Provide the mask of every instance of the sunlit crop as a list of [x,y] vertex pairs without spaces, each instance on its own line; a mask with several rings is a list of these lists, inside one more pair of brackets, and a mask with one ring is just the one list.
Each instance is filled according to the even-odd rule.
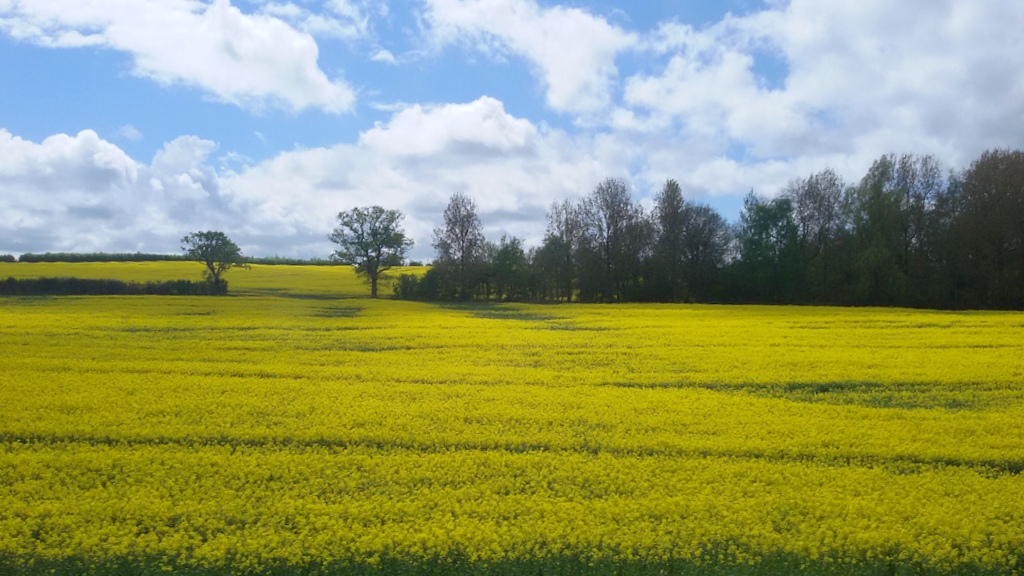
[[[348,266],[299,266],[283,265],[273,266],[254,264],[247,269],[235,268],[224,274],[233,295],[317,295],[327,297],[347,297],[369,295],[369,289],[364,279],[358,278]],[[204,265],[198,262],[180,261],[158,262],[117,262],[113,263],[95,262],[70,264],[57,262],[19,263],[0,262],[0,279],[73,276],[81,278],[100,279],[110,278],[130,282],[185,280],[199,281],[203,279]],[[387,272],[382,285],[382,294],[390,290],[389,279],[404,273],[421,273],[425,268],[394,268]]]
[[[90,572],[295,573],[639,573],[771,573],[800,571],[848,573],[1014,573],[1022,568],[1024,533],[1024,314],[823,308],[644,305],[438,305],[352,297],[369,289],[343,268],[266,266],[229,272],[232,297],[81,297],[0,299],[0,573]],[[39,275],[101,275],[144,280],[199,276],[198,263],[55,264]],[[23,274],[41,264],[8,264],[0,276]]]

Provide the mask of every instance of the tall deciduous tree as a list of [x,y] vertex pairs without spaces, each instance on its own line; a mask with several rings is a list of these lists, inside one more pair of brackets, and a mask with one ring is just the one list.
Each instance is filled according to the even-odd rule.
[[526,290],[526,280],[528,273],[528,262],[526,253],[523,247],[523,241],[515,236],[509,237],[503,234],[491,260],[491,270],[494,282],[494,286],[498,300],[517,300],[525,296]]
[[632,282],[638,281],[640,263],[649,256],[651,228],[641,208],[633,204],[625,182],[619,179],[609,178],[597,185],[592,193],[584,200],[582,208],[583,238],[589,262],[584,265],[587,272],[581,279],[581,295],[589,299],[600,299],[606,301],[617,301],[625,299]]
[[475,202],[464,193],[456,192],[452,196],[444,212],[444,227],[434,228],[433,246],[437,252],[436,264],[442,271],[442,278],[451,278],[455,285],[451,287],[458,299],[471,299],[478,270],[484,258],[485,239]]
[[855,277],[853,285],[855,301],[876,305],[896,305],[904,302],[907,291],[908,280],[904,260],[904,242],[903,193],[895,186],[897,159],[891,155],[884,155],[873,164],[851,196],[850,208],[853,227],[855,256],[853,266]]
[[902,242],[901,266],[908,282],[903,300],[905,305],[923,306],[927,301],[926,296],[938,273],[934,270],[935,248],[929,243],[930,221],[933,217],[936,203],[947,184],[941,164],[932,156],[923,155],[903,154],[896,160],[895,185],[901,199],[900,203]]
[[727,259],[732,238],[728,224],[722,216],[709,206],[686,201],[684,211],[685,220],[682,247],[682,260],[684,268],[684,276],[688,291],[687,298],[705,300],[713,298],[712,291],[717,282],[717,278]]
[[547,214],[547,228],[540,260],[543,264],[552,288],[553,298],[558,299],[564,297],[567,302],[572,302],[577,277],[579,248],[583,231],[582,211],[579,205],[568,200],[553,202]]
[[797,229],[793,219],[793,207],[790,198],[780,197],[768,200],[758,197],[751,193],[745,199],[738,236],[741,253],[740,263],[748,280],[747,288],[752,289],[754,298],[780,303],[794,300],[798,261]]
[[226,284],[222,278],[223,273],[233,267],[247,267],[244,258],[238,246],[227,237],[222,231],[202,231],[191,233],[182,238],[181,243],[182,250],[186,252],[188,258],[204,263],[206,267],[205,277],[218,291],[226,289]]
[[400,223],[405,216],[397,210],[387,210],[380,206],[354,208],[339,213],[337,217],[339,224],[330,234],[329,239],[341,247],[331,255],[333,260],[354,266],[358,274],[366,277],[371,284],[371,297],[376,298],[378,293],[378,283],[383,273],[391,268],[402,264],[404,256],[413,245],[413,240],[406,237]]
[[705,300],[713,297],[711,291],[720,270],[725,264],[731,238],[728,225],[721,215],[708,206],[685,200],[678,183],[674,180],[668,180],[656,198],[654,212],[657,237],[654,247],[658,271],[657,275],[663,287],[657,297],[674,301],[700,299]]
[[668,288],[669,296],[672,301],[680,301],[686,298],[687,292],[684,257],[685,249],[685,237],[687,225],[686,203],[682,195],[681,188],[676,180],[669,179],[655,199],[655,219],[657,223],[658,235],[656,246],[657,259]]
[[966,277],[967,290],[977,305],[1024,309],[1024,151],[991,150],[985,152],[964,173],[962,188],[962,207],[955,224],[960,247],[960,265]]
[[805,178],[791,181],[784,190],[782,196],[790,200],[793,208],[793,219],[796,227],[803,286],[800,292],[815,301],[824,301],[837,295],[842,263],[840,259],[840,243],[850,232],[847,214],[844,209],[847,187],[842,178],[829,168]]

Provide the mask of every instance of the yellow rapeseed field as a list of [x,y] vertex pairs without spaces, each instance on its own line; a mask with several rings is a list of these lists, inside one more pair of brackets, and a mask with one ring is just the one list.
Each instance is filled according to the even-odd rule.
[[[1024,314],[827,308],[673,305],[443,305],[367,299],[368,287],[340,267],[258,266],[227,273],[232,295],[221,297],[0,297],[0,574],[90,573],[285,574],[523,574],[1020,573],[1024,559]],[[0,276],[112,277],[127,280],[199,279],[197,263],[0,264]]]

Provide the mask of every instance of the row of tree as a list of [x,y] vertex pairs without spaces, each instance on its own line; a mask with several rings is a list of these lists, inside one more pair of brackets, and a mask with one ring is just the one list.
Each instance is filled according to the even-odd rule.
[[12,256],[10,262],[16,261],[27,263],[54,262],[82,263],[87,262],[144,262],[167,261],[181,261],[188,260],[187,256],[178,254],[134,253],[87,253],[65,252],[47,252],[45,253],[23,253],[16,259]]
[[[25,263],[56,262],[81,263],[88,262],[145,262],[168,261],[189,261],[193,259],[187,254],[131,253],[105,253],[48,252],[44,253],[22,253],[19,258],[9,254],[0,254],[0,262],[21,262]],[[316,266],[336,265],[338,263],[329,259],[317,258],[308,259],[285,257],[277,255],[260,257],[248,256],[243,256],[239,254],[240,262],[248,264],[275,265],[293,265]]]
[[[610,302],[639,301],[679,301],[911,306],[915,307],[1024,309],[1024,151],[987,151],[965,170],[947,172],[933,156],[886,155],[878,159],[857,185],[848,185],[831,168],[794,181],[773,198],[748,195],[739,222],[731,225],[711,207],[684,198],[677,182],[669,180],[655,199],[653,212],[632,201],[626,184],[617,179],[604,180],[583,200],[554,202],[549,212],[543,245],[528,250],[518,237],[502,237],[496,244],[485,239],[474,201],[464,194],[454,193],[445,212],[443,225],[434,231],[435,264],[424,276],[401,276],[394,287],[399,298],[434,300],[494,300]],[[353,264],[371,279],[374,295],[379,274],[400,262],[411,243],[400,230],[401,213],[375,207],[340,213],[341,225],[330,238],[342,246],[334,258]]]
[[65,277],[17,278],[0,279],[0,295],[11,296],[70,295],[156,295],[179,296],[210,296],[227,294],[227,282],[216,284],[208,281],[198,282],[183,280],[136,282],[129,282],[113,279],[98,279]]
[[1024,308],[1024,151],[987,151],[964,171],[946,173],[932,156],[886,155],[875,162],[857,186],[847,186],[830,170],[791,183],[781,195],[771,200],[748,197],[735,237],[738,257],[724,271],[730,298],[771,302],[810,302],[948,308]]
[[[402,275],[394,288],[399,298],[434,300],[563,301],[568,302],[681,301],[913,306],[917,307],[1024,309],[1024,151],[995,150],[986,152],[965,170],[946,172],[932,156],[886,155],[877,160],[857,185],[848,185],[830,168],[792,182],[773,199],[748,194],[739,222],[731,225],[711,207],[685,199],[677,182],[667,180],[649,213],[631,199],[627,186],[621,180],[607,179],[582,200],[554,202],[547,215],[547,231],[541,246],[527,249],[519,238],[503,236],[497,243],[486,240],[474,201],[463,193],[454,193],[445,211],[443,226],[435,229],[432,243],[437,255],[432,267],[424,276]],[[413,243],[401,229],[402,213],[374,206],[339,213],[339,225],[328,238],[340,245],[330,261],[351,264],[370,281],[372,296],[377,297],[379,280],[391,268],[402,264]],[[193,232],[182,239],[183,257],[205,263],[207,281],[215,293],[227,292],[223,272],[249,261],[222,231]],[[131,261],[144,255],[117,255]]]

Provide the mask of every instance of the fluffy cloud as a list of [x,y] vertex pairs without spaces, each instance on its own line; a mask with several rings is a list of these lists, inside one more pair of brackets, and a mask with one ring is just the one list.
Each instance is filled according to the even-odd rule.
[[135,74],[166,84],[180,83],[198,87],[223,102],[256,109],[270,105],[295,110],[317,108],[334,113],[351,111],[355,99],[353,90],[341,80],[330,80],[318,66],[318,46],[310,35],[299,31],[278,18],[263,14],[244,14],[227,0],[214,0],[211,4],[190,0],[96,0],[70,3],[57,0],[40,0],[0,6],[0,28],[15,38],[55,47],[101,46],[129,53],[133,57]]
[[[934,154],[952,166],[963,165],[987,147],[1018,145],[1024,126],[1024,83],[1019,54],[1024,53],[1024,38],[1018,32],[1024,24],[1024,6],[1016,2],[980,3],[914,1],[897,4],[877,0],[849,3],[796,0],[743,17],[730,17],[704,30],[669,22],[645,39],[644,46],[651,53],[668,55],[668,61],[659,72],[628,77],[622,106],[613,117],[617,129],[674,134],[680,147],[693,140],[716,143],[701,171],[719,163],[726,153],[741,161],[740,171],[786,164],[814,170],[830,165],[852,176],[862,172],[871,160],[888,151],[909,151]],[[768,61],[785,68],[782,78],[773,83],[759,68],[759,62]],[[736,157],[734,150],[743,149],[745,157]]]
[[828,110],[848,136],[869,145],[892,139],[895,146],[945,154],[966,143],[971,149],[1017,143],[1024,124],[1024,79],[1020,68],[1024,39],[1018,32],[1024,24],[1024,6],[1016,2],[965,3],[948,0],[937,2],[918,0],[895,5],[878,0],[822,6],[815,2],[796,0],[782,11],[762,13],[743,25],[753,34],[760,35],[778,47],[790,64],[786,90],[808,110]]
[[454,104],[424,108],[417,104],[398,112],[386,126],[379,125],[361,136],[360,142],[369,147],[388,154],[403,156],[424,156],[436,154],[449,146],[460,146],[477,149],[481,154],[501,154],[514,153],[528,148],[531,139],[536,133],[536,129],[529,121],[514,118],[506,114],[502,103],[490,97],[484,97],[467,104]]
[[393,53],[385,49],[377,49],[370,57],[371,61],[386,63],[384,64],[396,65],[398,64],[398,60]]
[[0,238],[4,239],[3,251],[132,251],[136,250],[175,251],[177,238],[191,229],[226,226],[240,218],[220,194],[220,177],[208,164],[208,156],[215,148],[214,143],[190,136],[182,137],[166,144],[148,165],[135,161],[115,145],[100,138],[94,131],[86,130],[74,135],[54,135],[38,143],[25,140],[0,129],[0,210],[6,217],[0,225]]
[[26,141],[0,129],[0,187],[4,192],[0,197],[0,212],[5,215],[2,235],[9,245],[4,248],[15,252],[34,246],[51,246],[55,249],[68,250],[88,249],[96,239],[96,223],[103,228],[125,222],[133,207],[132,191],[138,180],[140,167],[117,147],[100,139],[94,131],[85,130],[75,136],[55,135],[38,144]]
[[[895,6],[881,0],[847,3],[792,0],[700,28],[669,21],[640,37],[581,10],[561,7],[540,8],[534,0],[426,0],[425,18],[431,37],[442,44],[459,43],[485,53],[521,55],[533,63],[547,91],[547,103],[556,110],[581,115],[599,132],[579,135],[598,151],[601,140],[615,141],[620,152],[605,172],[614,173],[624,164],[643,193],[657,188],[666,176],[680,179],[691,196],[738,196],[753,188],[762,193],[775,193],[791,179],[831,166],[854,182],[880,154],[892,151],[933,154],[952,168],[963,166],[986,148],[1017,145],[1024,130],[1024,81],[1019,54],[1024,53],[1024,5],[1013,2],[979,3],[915,0]],[[615,57],[627,50],[645,62],[619,80]],[[613,107],[609,114],[593,115],[611,102]]]
[[176,252],[178,239],[187,231],[212,228],[224,230],[249,253],[325,257],[332,250],[326,238],[340,210],[377,203],[407,213],[406,228],[418,243],[414,256],[431,258],[430,238],[451,193],[462,190],[476,199],[488,235],[515,234],[537,243],[542,237],[546,210],[552,200],[585,194],[606,175],[610,166],[618,166],[617,174],[626,174],[627,159],[615,144],[601,139],[576,139],[563,132],[541,128],[507,113],[501,102],[485,96],[473,102],[429,107],[413,105],[395,112],[389,121],[364,132],[356,143],[284,152],[236,172],[215,169],[211,162],[216,143],[187,135],[166,143],[148,164],[136,162],[115,146],[87,130],[75,136],[57,135],[35,144],[0,131],[0,189],[11,191],[0,198],[0,210],[14,216],[0,223],[0,252],[63,250],[147,251]]
[[581,113],[593,113],[606,107],[610,101],[610,84],[617,74],[616,55],[637,43],[637,37],[610,24],[605,20],[579,9],[562,7],[542,8],[533,0],[426,0],[425,18],[435,41],[442,43],[466,43],[485,51],[515,54],[526,58],[534,65],[547,90],[547,102],[554,110]]

